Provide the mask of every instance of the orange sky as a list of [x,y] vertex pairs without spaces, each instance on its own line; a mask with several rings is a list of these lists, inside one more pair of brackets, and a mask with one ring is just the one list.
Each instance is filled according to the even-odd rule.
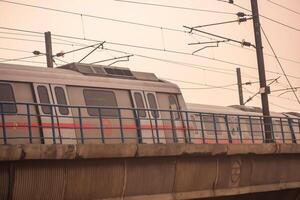
[[[187,46],[191,42],[205,42],[210,40],[203,37],[189,34],[121,23],[85,17],[81,20],[80,16],[73,15],[9,4],[0,1],[0,26],[23,29],[41,32],[50,31],[55,34],[83,37],[104,41],[124,43],[185,52],[190,53],[203,46]],[[236,65],[223,63],[190,55],[184,55],[106,44],[105,47],[116,50],[180,62],[191,63],[190,67],[153,60],[135,56],[130,58],[130,62],[120,62],[118,66],[128,67],[133,70],[153,72],[162,78],[198,83],[203,85],[179,82],[175,82],[181,87],[186,101],[194,103],[221,105],[227,105],[238,104],[237,86],[227,87],[232,90],[216,89],[189,89],[193,88],[204,88],[208,85],[222,86],[236,83],[235,71]],[[220,14],[149,6],[132,4],[110,0],[91,0],[87,1],[71,0],[57,0],[45,1],[29,0],[25,1],[13,0],[19,2],[88,14],[104,17],[124,20],[184,30],[183,25],[193,26],[238,19],[235,15]],[[299,52],[300,38],[300,31],[296,31],[261,18],[261,22],[275,50],[279,56],[293,60],[298,62],[280,60],[287,74],[300,77],[300,56]],[[15,58],[29,56],[34,49],[44,52],[44,42],[22,41],[12,40],[3,37],[24,38],[34,40],[43,41],[43,37],[11,35],[17,32],[0,29],[0,58]],[[223,60],[252,67],[257,67],[255,52],[228,44],[220,43],[219,48],[210,48],[200,51],[197,55]],[[243,10],[234,6],[214,0],[148,0],[143,2],[148,2],[211,10],[216,10],[235,13]],[[202,30],[240,40],[245,40],[254,43],[252,20],[242,24],[234,24],[203,28]],[[300,15],[291,12],[272,4],[266,0],[259,0],[259,12],[264,15],[300,29]],[[292,93],[287,93],[277,97],[282,93],[278,92],[270,95],[270,108],[274,111],[300,111],[300,107]],[[86,59],[87,63],[123,55],[125,54],[104,50],[97,51]],[[242,71],[242,78],[244,82],[257,80],[258,71],[240,66]],[[281,72],[279,66],[273,56],[265,56],[266,70]],[[274,0],[273,1],[300,12],[300,0]],[[68,62],[78,61],[91,49],[67,55],[61,59]],[[68,51],[79,47],[70,45],[53,44],[53,52]],[[289,87],[285,78],[281,76],[278,83],[272,84],[271,90],[281,89]],[[251,86],[245,86],[244,96],[246,100],[254,92],[258,92],[258,83]],[[63,38],[69,41],[60,41],[54,37],[52,42],[94,44],[92,42],[68,39]],[[223,74],[195,68],[196,65],[210,67],[209,69],[220,68]],[[250,8],[250,0],[234,0],[239,5]],[[289,78],[294,87],[300,86],[300,79]],[[247,105],[260,106],[260,98],[256,98]],[[264,53],[272,52],[263,38]],[[22,49],[29,52],[18,52],[1,49],[2,48]],[[267,73],[267,79],[278,78],[276,74]],[[45,57],[27,60],[45,62]],[[37,66],[45,66],[45,64],[33,64]],[[13,63],[26,64],[21,62],[11,62]],[[296,93],[300,96],[300,90]]]

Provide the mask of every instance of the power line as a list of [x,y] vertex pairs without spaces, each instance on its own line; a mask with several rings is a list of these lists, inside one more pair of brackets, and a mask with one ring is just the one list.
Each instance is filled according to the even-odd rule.
[[[116,22],[127,23],[133,25],[137,25],[144,26],[150,28],[154,28],[162,30],[172,31],[175,32],[188,33],[188,31],[186,31],[179,29],[158,26],[146,24],[129,21],[120,20],[116,19]],[[39,32],[31,31],[19,29],[10,28],[4,27],[0,27],[0,29],[3,29],[17,31],[22,31],[30,33],[42,34]],[[300,64],[300,61],[296,61],[289,58],[279,57],[280,59]],[[226,43],[226,44],[244,49],[251,51],[253,51],[252,49],[244,48],[238,45],[233,44],[229,43]],[[190,33],[190,34],[199,36],[200,37],[209,38],[207,39],[212,39],[212,38],[195,33]],[[273,55],[265,53],[264,55],[268,55],[269,56],[274,57]],[[107,20],[110,20],[115,21],[115,19],[107,18]],[[56,38],[56,40],[59,40],[64,41],[64,40]],[[82,16],[82,14],[78,13],[76,14]],[[2,1],[4,0],[0,0],[0,2]],[[8,2],[6,1],[5,1],[3,2]],[[17,3],[18,5],[20,4],[18,3]],[[22,3],[21,5],[23,5]],[[35,5],[34,7],[36,7]],[[68,14],[70,14],[69,12]],[[41,37],[43,37],[42,35]]]
[[[255,93],[244,102],[244,105],[250,101],[259,94],[262,92],[259,91]],[[272,85],[273,83],[277,81],[280,77],[277,77],[277,78],[273,80],[273,81],[268,84],[268,86]]]
[[[36,42],[40,43],[44,43],[44,41],[40,40],[27,39],[23,38],[7,37],[0,36],[1,39],[17,40],[21,41]],[[72,44],[67,43],[55,42],[51,42],[54,44],[62,45],[73,46]]]
[[1,50],[13,51],[18,52],[28,53],[32,53],[33,52],[29,51],[17,49],[10,48],[0,47]]
[[[254,67],[247,65],[224,60],[201,55],[194,55],[190,53],[173,50],[169,50],[165,49],[151,47],[136,45],[120,43],[106,41],[106,44],[116,45],[119,46],[123,46],[127,47],[143,49],[155,51],[166,52],[176,54],[193,56],[202,58],[219,62],[231,65],[238,66],[250,69],[257,70],[256,67]],[[61,37],[71,39],[81,40],[95,42],[103,42],[103,41],[92,39],[85,38],[85,39],[77,37],[72,36],[68,36],[62,35],[52,34],[52,36]],[[23,40],[28,41],[43,42],[45,41],[40,41],[24,39],[16,38],[9,38],[12,39]],[[274,74],[280,74],[279,72],[269,71],[271,70],[265,70],[268,72]],[[54,44],[60,44],[72,46],[74,46],[68,43],[57,43],[57,42]],[[296,79],[300,79],[300,77],[297,77],[292,75],[288,75],[288,76]]]
[[2,63],[5,62],[17,61],[26,59],[38,57],[40,55],[35,55],[31,56],[23,57],[18,58],[6,59],[3,58],[1,61]]
[[[261,16],[263,18],[278,24],[294,30],[300,32],[300,29],[298,28],[293,27],[289,25],[279,21],[271,18],[267,16],[260,14],[258,15]],[[243,7],[237,4],[233,3],[233,0],[232,3],[231,2],[227,2],[226,0],[226,2],[231,4],[235,6],[247,11],[252,12],[250,9]]]
[[[274,55],[275,56],[278,63],[288,83],[291,89],[292,87],[293,89],[293,87],[286,73],[285,74],[285,70],[284,70],[282,65],[277,56],[274,49],[267,36],[262,26],[261,25],[261,29],[264,35],[264,36],[266,39]],[[294,90],[292,90],[296,99],[297,99],[297,100],[300,105],[300,101],[297,95]]]
[[[194,55],[190,53],[180,51],[163,49],[159,48],[136,45],[122,43],[112,42],[106,41],[106,44],[129,47],[134,48],[144,49],[148,50],[164,52],[177,54],[193,56],[210,60],[227,64],[255,70],[257,70],[257,68],[252,66],[247,65],[224,60],[201,55]],[[81,40],[93,42],[103,42],[103,41],[92,39],[85,38],[85,39],[73,36],[60,35],[56,34],[52,34],[52,36],[78,40]],[[1,38],[12,39],[30,41],[39,42],[43,42],[45,41],[41,41],[33,40],[16,38],[0,37]],[[279,75],[283,75],[283,74],[269,70],[266,70],[266,72]],[[60,44],[64,45],[73,46],[73,44],[65,43],[60,43],[56,42],[53,44]],[[289,77],[297,79],[300,79],[300,77],[295,76],[291,75],[286,75]],[[14,29],[12,30],[16,30],[28,32],[34,32],[34,31],[23,30],[19,29]],[[40,32],[39,32],[35,32],[35,33],[44,34]],[[3,27],[6,29],[11,29],[13,28],[9,28]],[[4,28],[2,27],[0,27],[0,28]]]
[[283,105],[279,105],[272,102],[269,103],[272,105],[286,110],[296,112],[294,111],[299,112],[300,112],[300,110],[297,110],[282,106]]
[[282,5],[270,0],[265,0],[267,1],[282,8],[294,13],[300,15],[300,12],[294,10]]
[[[209,66],[199,65],[191,63],[182,62],[171,60],[159,58],[151,56],[142,55],[142,54],[131,53],[127,51],[126,52],[124,51],[116,50],[109,48],[102,48],[109,51],[110,51],[127,54],[131,54],[137,57],[139,57],[154,60],[158,61],[163,62],[169,63],[186,67],[197,69],[204,71],[208,71],[217,73],[226,74],[231,76],[235,76],[235,73],[231,73],[229,72],[233,72],[233,70],[227,69],[223,69]],[[255,77],[254,77],[247,75],[250,78],[257,78]],[[216,71],[218,70],[222,70],[220,71]],[[215,69],[217,70],[213,70],[214,69]]]
[[[35,61],[19,60],[15,62],[31,63],[32,65],[32,63],[39,64],[47,64],[45,62]],[[1,58],[0,56],[0,59],[6,59],[7,58]],[[0,60],[0,64],[1,63],[3,62]],[[4,61],[3,63],[5,63]]]
[[[226,85],[214,86],[206,87],[198,88],[200,87],[196,88],[195,87],[191,88],[182,88],[182,87],[179,89],[190,90],[199,90],[214,89],[222,89],[233,86],[238,85],[235,83]],[[206,85],[205,83],[204,85]]]
[[218,89],[216,88],[223,89],[231,91],[235,91],[236,93],[236,90],[234,89],[227,88],[225,84],[225,88],[224,86],[216,86],[208,84],[201,83],[197,82],[194,82],[182,80],[167,78],[162,78],[170,81],[172,81],[184,83],[198,85],[207,86],[212,87]]
[[115,1],[128,3],[135,4],[151,6],[161,7],[170,8],[186,10],[202,12],[206,12],[220,14],[232,15],[236,15],[236,13],[220,11],[212,10],[201,9],[185,7],[176,6],[163,4],[157,4],[144,2],[140,2],[124,0],[115,0]]
[[104,17],[93,15],[81,13],[70,11],[65,10],[57,9],[46,7],[38,6],[30,4],[21,3],[10,1],[4,0],[0,0],[0,2],[3,2],[17,5],[22,6],[41,9],[46,10],[57,12],[74,15],[88,17],[93,18],[110,21],[121,23],[125,23],[128,24],[142,26],[152,28],[156,28],[173,31],[182,32],[184,31],[176,29],[171,28],[163,27],[141,23],[129,21],[119,19]]

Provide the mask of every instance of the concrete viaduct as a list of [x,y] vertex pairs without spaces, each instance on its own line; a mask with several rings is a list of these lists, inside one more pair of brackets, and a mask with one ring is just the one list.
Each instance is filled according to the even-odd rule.
[[[81,144],[74,145],[60,144],[46,145],[42,144],[28,144],[24,145],[0,145],[0,199],[45,200],[88,200],[92,199],[129,200],[143,199],[148,200],[203,199],[233,199],[237,195],[246,196],[254,193],[269,192],[273,199],[299,199],[300,177],[300,145],[294,144],[204,144],[200,145],[190,144]],[[285,191],[284,196],[273,192]]]

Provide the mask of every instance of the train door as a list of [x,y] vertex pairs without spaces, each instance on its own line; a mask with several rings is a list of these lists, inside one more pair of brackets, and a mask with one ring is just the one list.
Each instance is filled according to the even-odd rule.
[[[186,142],[185,141],[185,133],[184,131],[182,118],[181,112],[176,112],[174,111],[179,111],[180,109],[176,96],[177,95],[172,94],[168,96],[169,102],[169,109],[173,111],[170,113],[171,117],[171,121],[173,129],[172,131],[174,135],[173,137],[177,138],[177,142],[182,143]],[[188,125],[190,126],[188,127],[191,139],[191,141],[193,137],[193,133],[195,128],[193,123]]]
[[160,115],[158,111],[154,111],[144,110],[142,109],[158,109],[155,93],[151,92],[147,92],[144,96],[144,91],[131,91],[133,101],[134,105],[135,108],[140,109],[136,113],[138,120],[138,126],[140,126],[140,132],[139,130],[140,137],[140,141],[143,143],[166,143],[163,130],[161,130],[162,124],[162,123],[160,119]]
[[[74,125],[71,113],[68,108],[64,107],[56,107],[48,105],[42,105],[38,107],[40,115],[41,129],[43,132],[44,144],[61,143],[76,143],[76,140],[71,140],[70,138],[76,139],[74,127],[69,127]],[[66,105],[68,102],[65,87],[61,86],[54,86],[56,85],[51,86],[48,84],[43,84],[35,83],[33,84],[36,97],[37,103],[44,104],[55,104]]]
[[[46,105],[40,105],[42,106],[38,106],[38,109],[40,117],[40,121],[41,125],[40,126],[43,133],[43,137],[44,141],[45,144],[58,143],[59,143],[59,133],[57,128],[54,127],[57,125],[57,120],[55,116],[55,111],[52,106]],[[53,102],[49,84],[44,84],[34,83],[33,85],[37,103],[42,104],[53,104]]]
[[[72,113],[69,107],[60,106],[56,106],[55,108],[55,112],[57,117],[58,130],[62,139],[62,143],[67,144],[72,144],[77,143],[76,140],[76,136],[74,126],[74,121],[72,115]],[[62,85],[50,85],[54,104],[61,105],[70,105],[69,100],[67,94],[66,86]]]
[[146,100],[147,105],[148,109],[151,109],[149,116],[150,116],[150,124],[152,125],[152,129],[154,133],[155,137],[155,142],[160,143],[166,143],[165,135],[164,131],[164,127],[161,114],[158,110],[159,110],[159,107],[157,102],[157,98],[155,92],[145,92]]

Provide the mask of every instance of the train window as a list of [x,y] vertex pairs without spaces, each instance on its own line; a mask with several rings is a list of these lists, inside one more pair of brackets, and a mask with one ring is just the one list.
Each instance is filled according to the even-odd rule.
[[[57,101],[57,104],[60,105],[67,105],[67,101],[65,93],[63,88],[61,87],[56,87],[54,88]],[[59,111],[61,115],[69,115],[69,111],[68,107],[58,107]]]
[[[136,92],[134,93],[134,97],[136,104],[137,108],[142,108],[144,109],[145,107],[145,106],[142,95],[141,93]],[[139,117],[146,117],[146,112],[145,110],[140,110],[138,111]]]
[[[117,107],[117,103],[115,95],[112,91],[95,90],[85,89],[83,90],[85,101],[87,106],[98,106],[113,107]],[[101,115],[104,116],[118,116],[118,111],[117,109],[103,108],[101,110]],[[87,111],[89,115],[94,116],[99,116],[99,109],[97,108],[88,108]]]
[[[179,106],[175,95],[169,95],[169,99],[170,109],[173,110],[179,110]],[[175,119],[179,119],[179,112],[173,112],[173,118]]]
[[[10,84],[0,83],[0,101],[5,102],[15,102],[15,99],[12,86]],[[0,106],[0,112],[7,113],[17,113],[17,110],[16,105],[12,104],[2,104],[2,106]]]
[[[158,110],[156,109],[158,108],[157,105],[156,100],[154,94],[150,93],[149,94],[148,92],[147,97],[149,104],[150,109]],[[157,118],[159,118],[159,112],[157,111],[151,111],[151,113],[152,117]]]
[[[45,86],[39,85],[37,88],[38,94],[40,101],[40,103],[45,104],[50,104],[49,93],[48,95],[48,90]],[[45,114],[51,114],[51,107],[49,106],[43,105],[42,107],[41,105],[42,111]]]

